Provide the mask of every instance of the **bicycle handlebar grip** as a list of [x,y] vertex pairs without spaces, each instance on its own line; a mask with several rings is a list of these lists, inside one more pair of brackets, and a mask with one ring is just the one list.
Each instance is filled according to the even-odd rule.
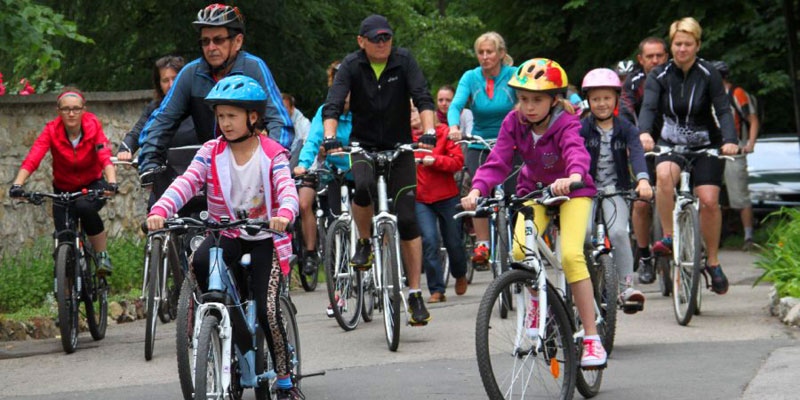
[[584,182],[582,181],[578,182],[574,182],[570,184],[570,191],[571,191],[584,188],[586,186]]

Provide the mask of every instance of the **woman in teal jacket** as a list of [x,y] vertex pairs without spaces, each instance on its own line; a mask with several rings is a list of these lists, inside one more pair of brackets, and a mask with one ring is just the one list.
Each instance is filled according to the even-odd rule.
[[[474,45],[475,52],[480,66],[464,73],[460,80],[447,116],[451,140],[461,140],[459,124],[461,112],[468,102],[474,118],[472,135],[479,136],[485,139],[496,139],[504,118],[514,108],[516,101],[515,90],[507,85],[516,70],[513,66],[513,60],[507,53],[504,39],[497,32],[487,32],[477,38]],[[478,266],[484,266],[488,260],[489,250],[488,251],[489,233],[488,220],[484,218],[473,218],[476,237],[476,246],[471,260]],[[465,163],[470,175],[473,176],[478,167],[483,164],[489,153],[488,149],[480,144],[474,143],[469,145],[465,158]],[[515,192],[517,174],[522,161],[515,155],[512,173],[504,183],[504,192],[510,194]]]

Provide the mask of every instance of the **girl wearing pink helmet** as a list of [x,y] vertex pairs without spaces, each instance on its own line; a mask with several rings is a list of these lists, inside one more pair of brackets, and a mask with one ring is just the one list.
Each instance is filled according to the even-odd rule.
[[[643,200],[652,198],[652,189],[650,185],[643,150],[636,127],[628,121],[615,116],[614,112],[619,102],[621,83],[617,73],[608,68],[598,68],[588,72],[584,78],[582,85],[583,92],[589,104],[590,114],[582,120],[580,133],[583,138],[591,159],[589,172],[598,187],[607,192],[623,192],[631,189],[636,180],[636,191]],[[613,258],[620,277],[620,303],[626,313],[632,314],[642,310],[645,298],[641,292],[633,288],[633,258],[630,241],[627,229],[630,212],[626,200],[619,195],[595,201],[594,207],[602,206],[605,219],[606,231],[613,246]],[[629,173],[632,168],[634,176]]]

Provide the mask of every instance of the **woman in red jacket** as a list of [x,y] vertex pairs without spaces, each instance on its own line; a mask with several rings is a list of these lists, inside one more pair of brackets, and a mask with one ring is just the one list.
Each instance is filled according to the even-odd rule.
[[[48,123],[35,141],[24,161],[9,191],[10,197],[20,197],[24,192],[22,186],[28,178],[37,168],[49,150],[52,155],[53,187],[55,192],[73,192],[85,189],[105,189],[111,194],[116,193],[117,187],[115,170],[110,158],[111,154],[108,140],[104,133],[100,122],[95,115],[85,110],[85,100],[83,94],[75,88],[65,88],[57,98],[58,117]],[[105,204],[105,200],[82,198],[75,202],[73,217],[79,219],[88,238],[100,259],[100,271],[110,276],[112,266],[107,250],[107,241],[103,222],[98,212]],[[62,230],[66,222],[66,214],[64,208],[53,204],[53,216],[56,230]],[[102,178],[104,173],[108,183]]]
[[[419,153],[415,156],[420,159],[417,168],[416,214],[421,232],[423,245],[423,264],[430,293],[429,303],[444,302],[446,298],[441,263],[439,259],[440,237],[447,251],[453,277],[456,278],[455,291],[458,296],[464,294],[467,288],[466,267],[466,257],[462,243],[459,224],[453,218],[460,193],[453,175],[462,169],[464,160],[460,146],[447,138],[450,128],[445,124],[438,124],[436,131],[437,142],[431,153]],[[417,142],[422,134],[421,123],[418,110],[411,104],[411,121],[413,141]]]

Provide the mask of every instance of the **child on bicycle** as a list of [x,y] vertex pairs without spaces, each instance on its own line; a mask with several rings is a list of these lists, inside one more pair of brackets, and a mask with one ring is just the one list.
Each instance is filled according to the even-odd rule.
[[[629,167],[629,161],[637,182],[636,191],[644,201],[653,197],[643,151],[637,128],[627,120],[614,116],[614,112],[618,105],[622,86],[617,73],[608,68],[598,68],[588,72],[583,80],[582,89],[588,101],[591,114],[582,120],[580,133],[591,158],[590,168],[589,172],[597,186],[608,191],[621,193],[630,190],[632,185]],[[633,288],[633,257],[628,228],[628,224],[630,212],[625,198],[621,194],[601,200],[602,204],[595,203],[594,207],[602,206],[605,219],[606,232],[612,245],[612,254],[620,279],[620,303],[626,313],[635,313],[643,308],[645,297],[640,291]],[[590,230],[593,224],[589,223]]]
[[[37,169],[48,151],[52,154],[53,187],[54,192],[75,192],[84,189],[106,189],[109,194],[117,193],[115,168],[110,159],[111,152],[108,140],[97,117],[86,109],[84,95],[75,87],[66,87],[57,98],[57,108],[59,116],[47,123],[25,158],[9,191],[9,197],[21,197],[24,193],[23,186],[32,173]],[[110,275],[113,269],[107,250],[107,235],[99,211],[105,204],[105,200],[85,198],[76,199],[73,218],[79,220],[93,248],[97,253],[100,273]],[[67,218],[65,209],[61,206],[53,204],[53,217],[56,231],[64,230]]]
[[[209,219],[219,221],[223,216],[235,220],[244,215],[248,218],[270,220],[270,229],[283,232],[298,214],[298,196],[289,170],[289,153],[279,144],[259,130],[267,100],[266,93],[257,81],[247,76],[237,75],[223,78],[214,86],[205,99],[214,109],[220,136],[205,143],[197,153],[187,171],[173,182],[151,209],[146,223],[151,231],[163,228],[165,218],[176,214],[184,204],[206,185]],[[291,378],[286,335],[278,304],[280,275],[288,273],[292,242],[288,236],[276,236],[264,231],[252,236],[242,229],[234,229],[222,233],[218,246],[222,249],[224,262],[231,267],[246,253],[251,254],[253,264],[248,268],[259,324],[264,330],[278,377],[278,399],[296,399],[302,397]],[[216,245],[213,237],[209,236],[194,254],[192,265],[199,287],[204,291],[208,288],[209,248]],[[243,354],[253,350],[251,343],[237,343]]]
[[[493,187],[510,174],[514,152],[521,155],[524,162],[519,178],[516,193],[523,196],[534,190],[538,184],[549,185],[554,195],[568,195],[570,199],[559,206],[561,226],[562,262],[567,281],[570,285],[585,332],[581,362],[581,367],[598,368],[606,365],[607,355],[597,331],[595,322],[593,289],[583,251],[585,231],[588,224],[593,195],[597,192],[589,172],[590,159],[579,133],[580,124],[573,108],[564,98],[568,83],[566,72],[557,62],[542,57],[524,61],[507,84],[516,90],[518,105],[504,119],[495,145],[485,163],[477,170],[469,194],[460,201],[465,210],[475,210],[478,197],[489,195]],[[529,336],[538,335],[538,300],[534,298],[525,321]],[[548,218],[543,206],[534,205],[536,229],[541,232],[547,224]],[[585,187],[571,191],[570,185],[575,182],[583,182]]]

